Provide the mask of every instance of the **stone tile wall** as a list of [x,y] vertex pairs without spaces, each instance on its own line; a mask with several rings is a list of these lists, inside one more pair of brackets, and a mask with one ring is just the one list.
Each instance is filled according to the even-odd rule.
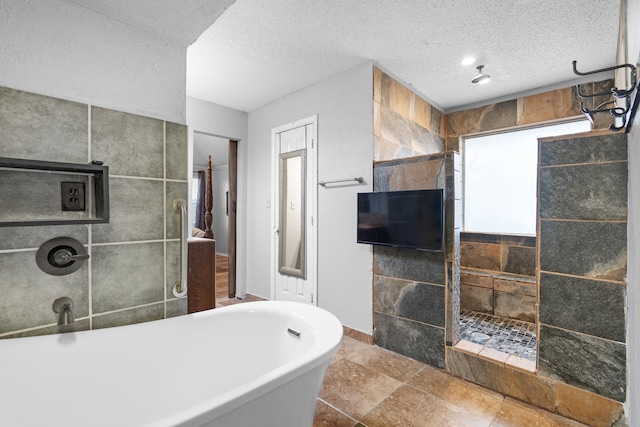
[[540,329],[539,364],[540,374],[561,380],[566,383],[621,402],[625,401],[626,383],[625,305],[626,297],[627,239],[627,139],[625,133],[615,134],[604,133],[599,135],[577,136],[559,139],[544,139],[540,141],[539,188],[539,209]]
[[495,360],[486,359],[455,348],[447,347],[447,371],[467,380],[523,401],[576,420],[591,426],[625,426],[623,405],[616,401],[578,387],[573,386],[556,379],[523,371]]
[[460,194],[455,191],[456,185],[460,185],[461,162],[458,153],[445,153],[446,117],[443,113],[399,82],[375,66],[373,91],[374,105],[374,161],[383,161],[374,165],[374,191],[445,188],[446,251],[441,253],[382,247],[374,247],[374,337],[378,345],[439,367],[444,367],[445,344],[451,342],[458,333],[458,326],[450,313],[459,312],[459,228],[455,225],[460,223]]
[[456,340],[459,334],[458,323],[454,319],[459,311],[459,230],[456,219],[459,202],[456,198],[455,184],[459,181],[460,170],[459,154],[450,152],[376,163],[374,167],[374,191],[389,191],[442,188],[445,195],[445,252],[434,252],[378,246],[374,247],[374,335],[377,345],[441,368],[445,368],[445,346]]
[[536,240],[534,236],[519,236],[461,232],[460,255],[461,271],[460,280],[462,309],[492,314],[506,318],[535,322],[536,315],[537,289],[535,278],[536,250]]
[[[585,107],[592,109],[604,101],[603,96],[584,100],[578,97],[574,86],[566,88],[547,92],[467,110],[450,113],[446,117],[446,149],[460,152],[460,137],[471,134],[487,132],[519,126],[533,125],[543,122],[579,116],[583,116],[580,109],[580,101],[584,102]],[[583,93],[600,93],[609,91],[614,84],[613,79],[582,85]],[[608,113],[597,114],[594,129],[607,129],[613,120]]]
[[[535,321],[535,308],[537,292],[530,277],[535,277],[535,241],[526,240],[519,242],[503,242],[500,235],[484,235],[485,243],[466,233],[461,234],[461,306],[466,309],[494,314],[508,318],[530,321]],[[570,87],[477,108],[452,113],[446,116],[446,150],[460,151],[460,138],[466,135],[487,132],[577,116],[582,116],[580,109],[580,101],[584,102],[585,107],[592,109],[605,101],[605,97],[586,99],[579,98],[574,87]],[[613,84],[612,79],[598,82],[581,85],[584,93],[601,93],[609,91]],[[597,114],[594,129],[606,129],[611,123],[611,117],[607,114]],[[497,276],[478,270],[498,271]],[[496,291],[495,277],[499,280],[497,284],[500,289]]]
[[[445,304],[444,334],[447,371],[490,388],[591,425],[611,425],[624,419],[623,406],[594,387],[586,387],[565,380],[556,374],[543,371],[535,373],[521,371],[495,360],[488,360],[450,346],[456,342],[456,317],[448,314],[459,312],[456,277],[449,275],[449,270],[454,271],[461,257],[457,257],[449,264],[445,264],[447,274],[444,282]],[[420,119],[425,129],[440,137],[445,137],[446,147],[440,151],[459,151],[461,136],[547,121],[580,116],[579,101],[573,87],[445,115],[438,111],[435,115],[440,118],[435,121]],[[374,135],[376,160],[391,160],[419,155],[420,151],[412,152],[406,138],[411,138],[415,134],[416,112],[426,112],[421,100],[418,109],[415,101],[420,98],[379,70],[374,68]],[[392,287],[394,281],[374,272],[375,287],[385,291],[385,299],[374,292],[374,304],[379,304],[375,310],[374,319],[386,319],[386,336],[391,337],[395,351],[414,357],[410,351],[403,352],[403,348],[419,348],[418,341],[425,337],[435,343],[430,354],[436,354],[429,362],[437,366],[441,364],[438,347],[442,332],[432,333],[440,328],[436,320],[430,319],[434,324],[424,323],[384,312],[387,307],[397,307],[401,298],[393,296],[387,301],[386,294],[390,289],[392,295],[403,295],[401,289],[408,295],[419,287],[406,282],[420,282],[395,277],[397,288]],[[606,350],[595,346],[591,359],[596,361],[601,357],[619,363],[620,346],[614,345]],[[384,262],[400,265],[401,254],[390,258],[384,250],[375,250],[375,268],[380,270],[378,255],[386,255]],[[610,334],[625,318],[624,314],[613,310],[610,317],[604,314],[599,318],[612,317],[617,319],[604,328]],[[583,90],[605,91],[613,85],[610,80],[583,86]],[[603,129],[610,125],[610,117],[604,113],[598,116],[594,128]],[[601,287],[599,295],[593,294],[593,299],[620,299]],[[416,324],[429,326],[429,333],[417,333]],[[592,108],[604,100],[586,100],[586,107]],[[459,233],[454,234],[454,250],[460,247]],[[544,301],[540,301],[541,319],[543,310],[547,310]],[[505,269],[504,258],[499,256],[501,268]],[[439,307],[431,307],[431,313],[439,313]],[[566,298],[574,298],[570,292],[561,294]],[[455,203],[457,209],[460,197],[456,192]],[[566,247],[562,249],[570,255],[572,248]],[[577,320],[563,320],[567,326]],[[606,268],[607,275],[617,268]],[[455,209],[456,221],[461,210]],[[559,360],[568,359],[566,352]],[[529,249],[514,249],[518,251],[529,252]],[[405,100],[400,108],[398,100]],[[546,339],[543,329],[541,341]],[[461,185],[456,185],[456,191],[461,190]],[[584,352],[588,348],[577,346]],[[565,338],[573,339],[575,333]],[[563,326],[553,327],[562,331]],[[547,330],[546,336],[553,339]],[[564,348],[571,352],[575,348]],[[607,341],[592,335],[600,341]],[[396,176],[397,180],[407,179]],[[619,303],[610,303],[612,307]]]
[[443,152],[445,151],[446,115],[433,106],[399,82],[378,68],[374,66],[374,85],[373,89],[374,103],[374,160],[379,161],[398,159]]
[[626,388],[625,304],[627,180],[626,134],[596,133],[592,136],[543,140],[540,144],[539,189],[539,229],[537,239],[540,248],[536,263],[539,270],[539,330],[538,373],[523,372],[494,360],[486,360],[458,348],[447,348],[447,370],[468,380],[593,426],[625,425],[623,405]]
[[[51,307],[55,298],[70,296],[75,302],[76,330],[107,327],[163,318],[186,313],[186,298],[175,299],[170,290],[179,277],[179,215],[172,210],[171,201],[178,197],[188,200],[187,161],[187,126],[6,88],[0,88],[0,155],[6,157],[86,164],[92,160],[100,160],[110,167],[110,220],[109,224],[6,227],[0,227],[0,322],[0,338],[58,333],[57,318]],[[62,236],[74,237],[86,246],[91,258],[77,271],[65,276],[53,276],[43,273],[35,264],[35,253],[40,245],[49,239]],[[46,186],[49,181],[48,174],[25,174],[32,178],[15,182],[28,194],[33,187]],[[4,210],[10,202],[0,194],[1,205]]]

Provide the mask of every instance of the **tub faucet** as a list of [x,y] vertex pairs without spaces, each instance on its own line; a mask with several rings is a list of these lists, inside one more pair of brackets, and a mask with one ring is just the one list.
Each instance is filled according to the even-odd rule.
[[54,312],[59,313],[59,316],[57,325],[62,326],[72,325],[75,321],[73,310],[73,300],[68,297],[62,297],[55,300],[52,307]]

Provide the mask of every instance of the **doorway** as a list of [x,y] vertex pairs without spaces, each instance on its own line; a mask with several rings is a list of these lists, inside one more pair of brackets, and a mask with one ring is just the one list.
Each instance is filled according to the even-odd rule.
[[209,156],[211,156],[212,196],[212,222],[211,227],[216,244],[216,302],[236,297],[236,227],[237,205],[237,141],[201,132],[195,131],[193,135],[193,168],[190,223],[193,228],[200,228],[195,222],[196,201],[198,196],[198,172],[203,170],[206,178]]

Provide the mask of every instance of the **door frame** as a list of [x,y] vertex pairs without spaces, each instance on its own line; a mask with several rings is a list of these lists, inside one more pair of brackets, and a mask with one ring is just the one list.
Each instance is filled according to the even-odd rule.
[[219,139],[228,141],[228,172],[229,176],[228,223],[228,250],[227,252],[229,265],[228,278],[228,298],[236,298],[237,290],[237,247],[238,185],[239,146],[240,140],[210,132],[193,129],[189,129],[189,165],[190,177],[188,181],[188,186],[189,196],[191,198],[193,170],[193,157],[194,135],[197,134],[205,135]]
[[271,188],[271,218],[270,283],[270,300],[276,300],[276,276],[278,272],[278,253],[277,249],[279,221],[278,215],[279,169],[279,147],[278,134],[297,128],[310,125],[312,130],[311,147],[307,147],[307,156],[306,175],[307,181],[306,208],[307,238],[307,279],[310,285],[311,299],[311,304],[318,306],[318,262],[317,251],[318,243],[317,210],[317,201],[318,193],[317,189],[318,175],[317,171],[318,145],[318,115],[314,115],[273,128],[271,132],[271,167],[272,171]]
[[238,179],[237,175],[238,165],[238,140],[229,139],[228,163],[229,167],[228,171],[229,175],[229,191],[227,203],[228,203],[228,259],[229,263],[228,276],[228,298],[236,298],[236,259],[237,247],[236,243],[237,235],[236,229],[237,225],[237,199]]

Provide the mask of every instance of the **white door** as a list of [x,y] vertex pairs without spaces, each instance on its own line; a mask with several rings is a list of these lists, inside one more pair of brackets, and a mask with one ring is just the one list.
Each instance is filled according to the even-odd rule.
[[317,164],[316,117],[312,117],[273,129],[272,134],[273,157],[272,162],[273,173],[272,186],[272,255],[271,259],[272,271],[271,291],[273,300],[297,301],[317,305],[317,223],[316,219],[317,183]]

